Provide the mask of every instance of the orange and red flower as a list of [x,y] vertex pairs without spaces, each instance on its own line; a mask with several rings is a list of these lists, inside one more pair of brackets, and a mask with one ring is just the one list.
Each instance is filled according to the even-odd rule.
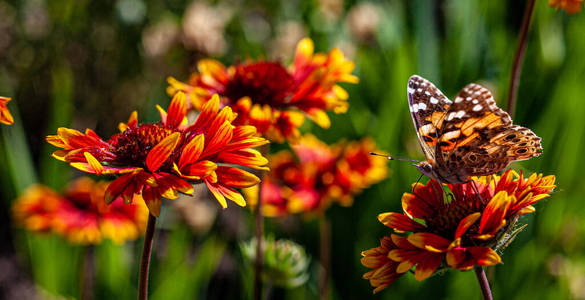
[[109,206],[104,201],[104,195],[109,182],[95,182],[89,178],[83,177],[73,181],[67,186],[62,195],[50,188],[42,185],[34,185],[28,188],[21,197],[17,199],[13,206],[13,213],[15,221],[27,229],[34,232],[54,232],[67,238],[70,242],[78,244],[98,244],[105,238],[110,239],[115,243],[120,244],[128,240],[134,240],[145,231],[147,216],[147,208],[141,200],[125,206],[121,198],[116,200]]
[[[377,291],[387,286],[382,279],[396,277],[414,268],[414,272],[416,280],[423,280],[434,274],[439,267],[468,270],[476,266],[489,266],[501,263],[501,259],[497,252],[510,243],[518,232],[517,223],[519,216],[533,212],[533,204],[549,196],[554,187],[555,177],[533,174],[527,178],[508,169],[501,177],[496,175],[474,178],[472,183],[448,185],[451,193],[447,198],[442,186],[438,182],[431,180],[425,185],[418,183],[413,186],[413,192],[404,194],[402,198],[403,213],[384,213],[377,216],[381,222],[403,236],[391,234],[392,246],[376,251],[369,250],[362,253],[364,266],[374,269],[377,280],[372,282],[371,270],[363,277],[370,280]],[[398,264],[394,269],[367,263],[375,258],[366,258],[382,250],[386,251],[387,257]],[[480,197],[475,193],[473,185],[477,187]]]
[[562,9],[566,11],[567,13],[571,14],[576,13],[581,11],[583,4],[583,0],[550,0],[549,2],[549,6],[554,7],[558,10],[558,9]]
[[178,192],[191,195],[193,191],[192,183],[204,182],[209,189],[223,207],[227,207],[226,198],[244,207],[246,203],[241,194],[235,189],[253,186],[260,182],[259,178],[251,173],[235,167],[237,165],[259,169],[266,169],[267,160],[257,151],[250,148],[266,144],[267,140],[257,136],[256,128],[252,126],[237,126],[231,125],[237,115],[228,106],[220,110],[219,98],[215,96],[203,105],[201,113],[193,124],[187,124],[187,101],[183,93],[177,93],[172,100],[167,113],[157,105],[162,120],[158,123],[138,124],[136,111],[132,114],[127,124],[121,123],[119,127],[121,132],[114,135],[106,142],[90,129],[83,133],[73,129],[59,128],[57,134],[46,138],[48,142],[62,149],[53,153],[53,157],[66,162],[77,169],[98,175],[120,175],[108,188],[104,197],[108,204],[121,195],[127,203],[134,194],[141,194],[153,216],[159,216],[162,198],[173,199],[178,198]]
[[328,128],[331,124],[326,112],[345,113],[348,106],[347,100],[349,94],[337,84],[340,82],[357,83],[359,78],[351,74],[355,64],[348,60],[339,49],[335,48],[327,54],[314,52],[313,42],[306,38],[299,42],[293,64],[288,69],[280,63],[264,61],[238,63],[227,68],[218,61],[207,59],[198,62],[198,73],[193,73],[187,84],[168,77],[169,86],[167,92],[172,95],[179,91],[186,93],[191,106],[198,110],[216,93],[220,95],[223,105],[231,106],[238,116],[234,124],[243,125],[247,124],[255,126],[259,133],[275,141],[294,140],[300,136],[298,128],[304,121],[305,115],[324,128]]
[[12,98],[5,97],[1,97],[0,95],[0,124],[12,125],[14,122],[13,118],[9,110],[8,109],[7,104],[11,99]]
[[[372,158],[369,152],[376,151],[375,143],[371,140],[366,138],[361,141],[348,143],[344,142],[331,146],[327,145],[311,135],[304,135],[293,147],[294,155],[289,151],[282,151],[272,156],[270,160],[271,171],[262,183],[261,194],[264,216],[278,216],[290,213],[309,212],[323,212],[333,201],[345,206],[352,205],[353,196],[361,192],[364,188],[385,178],[387,173],[386,162]],[[250,198],[255,202],[254,193],[250,192]]]

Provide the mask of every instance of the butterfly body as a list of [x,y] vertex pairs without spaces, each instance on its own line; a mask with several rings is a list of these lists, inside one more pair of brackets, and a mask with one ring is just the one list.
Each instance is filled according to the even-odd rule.
[[409,106],[415,129],[422,149],[427,160],[415,165],[422,173],[440,182],[454,184],[468,182],[471,176],[491,175],[505,168],[512,161],[523,160],[540,155],[542,151],[539,137],[534,134],[530,129],[513,124],[509,115],[497,106],[494,99],[489,90],[477,84],[469,84],[461,90],[452,102],[445,96],[431,82],[414,74],[409,80],[407,88]]

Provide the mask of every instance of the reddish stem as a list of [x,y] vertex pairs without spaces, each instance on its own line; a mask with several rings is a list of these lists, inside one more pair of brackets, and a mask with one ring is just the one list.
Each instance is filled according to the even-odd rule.
[[525,10],[520,32],[518,39],[518,43],[515,54],[511,71],[508,92],[507,112],[512,118],[514,115],[517,98],[517,94],[519,83],[527,42],[528,31],[530,26],[536,0],[528,0]]
[[481,289],[482,295],[484,300],[493,300],[493,299],[490,287],[489,282],[487,279],[484,269],[480,266],[476,266],[474,269],[477,278]]
[[139,278],[138,299],[141,300],[146,300],[148,297],[148,279],[150,262],[155,230],[156,218],[149,213],[149,215],[143,247],[140,266]]
[[330,265],[331,239],[331,228],[329,220],[326,215],[323,215],[320,221],[319,227],[320,231],[320,260],[321,266],[319,280],[319,287],[320,299],[324,300],[329,298],[329,287]]

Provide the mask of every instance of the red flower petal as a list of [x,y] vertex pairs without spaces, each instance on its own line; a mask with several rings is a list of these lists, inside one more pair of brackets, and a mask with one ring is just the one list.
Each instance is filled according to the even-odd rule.
[[487,239],[492,237],[505,223],[505,216],[508,209],[513,200],[514,196],[508,196],[508,193],[505,191],[501,191],[496,194],[490,201],[487,206],[483,211],[477,238],[482,239]]
[[383,213],[378,216],[378,220],[385,225],[399,232],[413,232],[426,228],[423,225],[404,215],[399,213],[390,212],[388,213]]
[[416,233],[412,234],[407,238],[409,242],[418,248],[433,252],[446,252],[448,249],[451,243],[450,241],[440,236],[430,233],[422,232],[420,233]]

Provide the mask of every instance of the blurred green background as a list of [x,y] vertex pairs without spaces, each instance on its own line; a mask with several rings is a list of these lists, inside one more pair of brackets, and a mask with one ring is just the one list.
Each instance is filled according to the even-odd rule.
[[[359,85],[345,85],[350,95],[348,114],[332,116],[332,127],[327,131],[310,124],[302,128],[328,142],[372,136],[380,148],[396,155],[422,159],[406,103],[406,81],[414,73],[433,81],[450,98],[467,83],[476,82],[489,86],[500,106],[504,108],[511,64],[526,1],[482,0],[343,1],[339,0],[244,1],[124,0],[117,1],[61,0],[0,1],[0,95],[14,98],[8,105],[15,118],[14,126],[0,126],[1,233],[0,258],[0,299],[70,298],[79,296],[78,270],[84,261],[82,247],[69,245],[60,237],[34,235],[12,226],[9,207],[18,194],[31,183],[39,182],[60,190],[77,172],[48,156],[54,150],[43,139],[61,126],[79,129],[93,128],[102,136],[112,135],[119,121],[125,121],[132,110],[137,109],[141,120],[158,120],[154,104],[165,106],[170,101],[165,91],[167,75],[186,80],[200,58],[212,57],[228,64],[246,58],[264,57],[289,63],[297,41],[306,35],[314,39],[318,52],[338,45],[356,64],[355,74],[360,77]],[[537,212],[522,219],[528,226],[502,256],[504,264],[488,270],[495,299],[585,299],[585,213],[580,202],[585,198],[582,152],[585,147],[585,86],[582,81],[585,75],[585,13],[569,15],[548,7],[545,0],[537,1],[521,80],[515,123],[532,128],[543,140],[544,153],[539,157],[512,167],[557,176],[558,187],[552,197],[537,205]],[[237,243],[252,237],[253,221],[249,210],[233,206],[219,213],[217,203],[204,207],[190,206],[191,223],[167,204],[160,219],[151,273],[151,299],[248,299],[252,277],[243,267]],[[408,274],[374,297],[369,283],[360,276],[368,270],[360,264],[360,251],[378,246],[378,238],[390,232],[376,218],[379,213],[400,210],[400,197],[418,177],[416,168],[392,161],[390,177],[360,194],[351,208],[333,206],[328,212],[332,226],[332,297],[336,299],[402,299],[480,299],[479,289],[473,273],[450,272],[419,283]],[[137,269],[141,240],[120,246],[107,242],[92,248],[94,259],[93,299],[130,299],[136,297]],[[309,283],[293,290],[271,289],[271,299],[317,299],[318,221],[294,216],[285,220],[266,220],[266,230],[304,245],[313,259]]]

